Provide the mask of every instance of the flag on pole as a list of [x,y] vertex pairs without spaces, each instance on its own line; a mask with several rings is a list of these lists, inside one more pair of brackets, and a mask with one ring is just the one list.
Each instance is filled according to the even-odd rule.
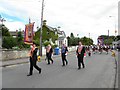
[[33,42],[33,38],[34,34],[33,30],[34,26],[34,23],[30,23],[26,25],[25,26],[25,30],[24,34],[25,32],[24,37],[24,43],[27,44],[32,44]]

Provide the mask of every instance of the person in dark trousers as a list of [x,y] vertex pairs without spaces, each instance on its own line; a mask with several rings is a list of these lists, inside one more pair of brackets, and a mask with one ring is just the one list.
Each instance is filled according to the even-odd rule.
[[37,52],[38,48],[36,46],[34,42],[31,47],[30,54],[30,71],[28,75],[26,76],[31,76],[33,73],[33,67],[37,69],[39,72],[40,75],[41,73],[41,68],[40,68],[36,65],[37,61]]
[[65,44],[63,44],[61,51],[62,63],[64,64],[61,66],[65,66],[65,63],[66,61],[66,65],[68,65],[68,61],[67,61],[66,57],[68,53],[68,50]]
[[77,48],[76,53],[78,60],[78,69],[81,69],[81,63],[84,69],[85,67],[84,62],[83,58],[84,59],[85,48],[80,41],[79,44]]
[[50,64],[50,60],[51,61],[53,65],[52,53],[53,55],[53,50],[50,44],[49,44],[46,49],[46,54],[48,61],[48,66]]

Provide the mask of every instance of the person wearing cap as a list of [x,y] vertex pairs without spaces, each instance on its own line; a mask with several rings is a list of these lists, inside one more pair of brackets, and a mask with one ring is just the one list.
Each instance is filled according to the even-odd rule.
[[77,48],[76,53],[78,60],[78,69],[81,69],[81,63],[83,67],[84,69],[85,67],[84,62],[83,58],[84,58],[85,51],[85,47],[83,46],[81,42],[79,42],[79,44]]
[[41,73],[41,68],[40,68],[36,65],[37,61],[37,53],[38,49],[35,44],[34,42],[31,46],[30,55],[30,70],[28,75],[26,76],[31,76],[33,73],[33,67],[37,69],[39,72],[40,75]]

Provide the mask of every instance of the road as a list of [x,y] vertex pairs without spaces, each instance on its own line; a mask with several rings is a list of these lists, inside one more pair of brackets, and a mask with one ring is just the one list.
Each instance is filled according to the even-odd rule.
[[40,75],[34,68],[34,72],[32,76],[28,77],[27,76],[29,69],[29,63],[19,65],[15,65],[7,67],[2,69],[2,84],[3,88],[113,88],[114,84],[115,70],[115,65],[114,58],[112,58],[110,53],[107,55],[104,53],[100,55],[101,54],[96,54],[89,57],[88,56],[84,59],[86,67],[85,69],[78,70],[77,67],[77,59],[74,52],[68,54],[67,58],[69,62],[68,66],[62,67],[61,58],[59,57],[54,59],[54,64],[48,65],[47,65],[46,61],[39,62],[38,65],[42,68],[42,72]]

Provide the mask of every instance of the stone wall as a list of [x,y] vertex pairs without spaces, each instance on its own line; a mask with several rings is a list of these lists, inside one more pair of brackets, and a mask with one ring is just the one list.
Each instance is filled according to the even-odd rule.
[[29,50],[23,50],[19,51],[15,50],[2,50],[2,60],[11,60],[15,59],[24,58],[28,57]]
[[[8,60],[12,60],[17,59],[30,57],[29,56],[28,53],[29,55],[29,50],[18,50],[20,51],[16,50],[1,50],[0,54],[1,53],[0,55],[2,56],[2,60],[1,58],[0,60],[4,61]],[[77,50],[76,49],[76,47],[68,47],[69,52]],[[44,47],[42,49],[42,54],[45,55],[46,53],[46,51]],[[60,51],[61,51],[61,50],[60,49]]]

